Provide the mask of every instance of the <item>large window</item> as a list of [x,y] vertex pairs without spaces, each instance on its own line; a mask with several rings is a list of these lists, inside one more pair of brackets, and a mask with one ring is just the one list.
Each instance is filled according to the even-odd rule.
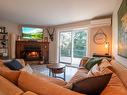
[[60,46],[59,50],[60,54],[59,61],[65,63],[79,64],[80,61],[83,56],[86,56],[87,52],[87,47],[88,35],[87,31],[89,30],[85,29],[74,29],[76,30],[61,31],[59,35],[60,40],[59,43],[60,41]]

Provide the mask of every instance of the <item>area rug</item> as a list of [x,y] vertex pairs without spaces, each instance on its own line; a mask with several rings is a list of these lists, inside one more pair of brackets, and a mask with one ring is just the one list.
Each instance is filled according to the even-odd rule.
[[[49,69],[45,66],[47,65],[31,65],[31,69],[32,68],[34,72],[38,72],[46,75],[49,76]],[[66,72],[65,77],[65,81],[69,81],[77,71],[77,68],[68,66],[66,66],[65,74]],[[57,74],[57,76],[62,77],[63,77],[63,73],[61,74]]]

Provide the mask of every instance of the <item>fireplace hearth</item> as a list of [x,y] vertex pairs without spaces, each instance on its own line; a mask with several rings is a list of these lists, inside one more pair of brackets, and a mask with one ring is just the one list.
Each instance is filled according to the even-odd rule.
[[30,41],[16,41],[16,58],[20,59],[21,58],[25,60],[26,61],[38,61],[42,62],[42,60],[44,64],[48,64],[49,62],[49,42],[44,42]]

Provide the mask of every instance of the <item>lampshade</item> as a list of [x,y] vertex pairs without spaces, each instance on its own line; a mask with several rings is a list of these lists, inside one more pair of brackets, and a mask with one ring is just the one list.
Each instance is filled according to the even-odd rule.
[[109,42],[106,42],[105,44],[105,48],[109,48]]
[[106,47],[107,51],[106,55],[109,55],[109,42],[106,42],[105,45],[105,49]]

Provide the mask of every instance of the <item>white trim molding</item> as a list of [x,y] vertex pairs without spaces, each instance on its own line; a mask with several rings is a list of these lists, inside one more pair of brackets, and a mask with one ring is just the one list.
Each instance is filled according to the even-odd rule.
[[106,19],[101,19],[91,20],[90,22],[90,26],[91,28],[96,27],[106,26],[110,26],[111,24],[111,18],[104,18]]

